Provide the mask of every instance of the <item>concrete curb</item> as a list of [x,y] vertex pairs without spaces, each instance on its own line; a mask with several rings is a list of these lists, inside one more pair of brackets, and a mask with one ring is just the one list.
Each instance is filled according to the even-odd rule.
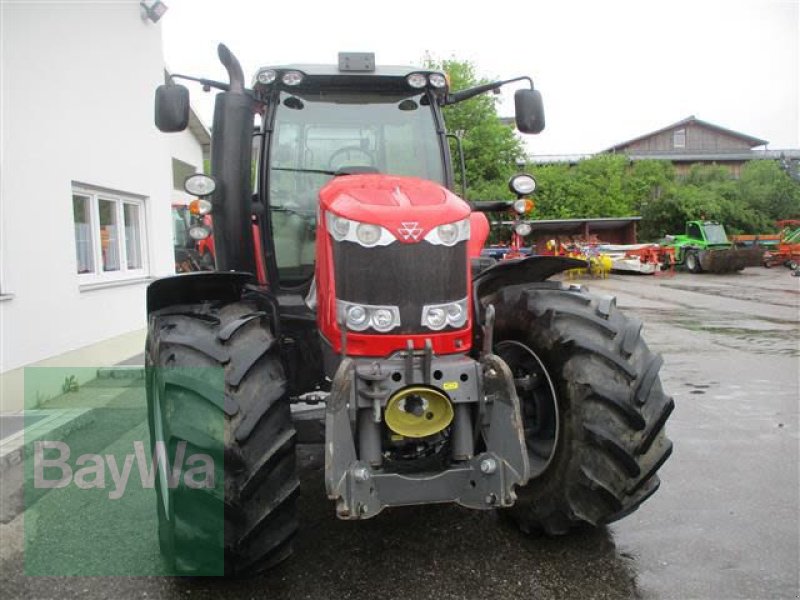
[[127,380],[144,379],[145,371],[143,366],[136,366],[118,365],[118,366],[99,368],[97,371],[97,379],[100,380],[116,379],[121,380]]
[[0,514],[0,523],[7,523],[24,510],[23,486],[24,476],[24,460],[32,455],[34,441],[44,439],[63,439],[71,433],[93,422],[93,408],[81,408],[81,409],[51,410],[25,410],[25,417],[43,416],[41,420],[7,437],[0,441]]

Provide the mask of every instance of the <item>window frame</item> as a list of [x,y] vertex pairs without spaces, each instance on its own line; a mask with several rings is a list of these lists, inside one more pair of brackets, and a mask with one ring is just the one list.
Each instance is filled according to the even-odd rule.
[[[673,131],[673,149],[686,149],[686,128],[681,128],[683,129],[678,129]],[[678,140],[680,136],[682,143],[678,144]]]
[[[116,191],[73,183],[70,196],[79,196],[87,198],[89,203],[89,222],[91,235],[93,270],[87,273],[78,273],[78,264],[77,251],[73,250],[74,262],[74,271],[80,285],[108,283],[143,278],[149,276],[148,244],[147,237],[146,198]],[[100,200],[113,202],[115,221],[118,232],[116,241],[119,269],[112,271],[103,271],[102,240],[100,222]],[[127,236],[125,225],[125,205],[133,205],[136,209],[139,232],[139,257],[141,265],[139,268],[128,268],[128,259]],[[76,243],[74,214],[73,212],[72,229],[73,249]]]

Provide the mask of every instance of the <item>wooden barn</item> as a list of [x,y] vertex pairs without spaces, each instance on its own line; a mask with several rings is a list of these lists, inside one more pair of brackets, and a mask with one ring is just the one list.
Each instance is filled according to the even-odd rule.
[[733,177],[738,177],[743,165],[750,160],[763,157],[756,149],[767,145],[767,141],[722,127],[691,116],[656,131],[648,133],[608,148],[605,152],[625,154],[633,160],[655,159],[672,161],[679,175],[685,175],[693,164],[718,164],[728,167]]

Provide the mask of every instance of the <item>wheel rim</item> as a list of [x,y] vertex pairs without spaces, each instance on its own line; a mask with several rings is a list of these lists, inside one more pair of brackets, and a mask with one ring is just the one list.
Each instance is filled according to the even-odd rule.
[[518,341],[506,340],[495,345],[495,353],[507,363],[514,377],[515,388],[519,397],[526,443],[528,450],[531,473],[531,479],[540,476],[552,462],[558,444],[560,429],[560,421],[557,397],[554,385],[542,360],[526,345]]
[[691,253],[687,255],[687,267],[688,267],[690,271],[694,271],[696,268],[696,256],[692,253]]
[[[157,469],[159,481],[159,496],[164,509],[165,518],[169,521],[169,497],[168,476],[167,472],[168,466],[167,447],[164,432],[163,420],[161,408],[160,395],[157,384],[152,386],[153,406],[153,417],[155,440],[154,439],[153,450],[154,458],[152,467]],[[163,446],[164,450],[163,457],[163,461],[159,460],[156,448],[159,441]]]

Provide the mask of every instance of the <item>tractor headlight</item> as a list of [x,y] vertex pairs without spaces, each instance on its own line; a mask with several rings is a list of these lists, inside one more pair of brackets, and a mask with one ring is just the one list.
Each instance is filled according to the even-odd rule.
[[334,237],[340,239],[346,238],[350,230],[351,221],[341,217],[333,216],[329,220],[329,226]]
[[347,241],[356,243],[364,247],[385,246],[397,241],[394,235],[388,230],[382,226],[354,221],[328,212],[326,216],[327,227],[330,234],[336,242]]
[[282,77],[282,81],[285,85],[290,86],[294,86],[298,85],[302,82],[304,77],[302,73],[298,71],[289,71],[284,73]]
[[210,235],[210,230],[203,226],[194,226],[189,229],[189,236],[193,239],[199,241],[208,238]]
[[216,182],[213,177],[200,173],[196,173],[187,177],[184,182],[184,189],[188,194],[202,198],[213,194],[216,188]]
[[518,174],[512,177],[509,181],[509,187],[512,192],[520,196],[532,194],[536,187],[536,183],[532,175],[524,174]]
[[346,312],[346,317],[345,321],[349,329],[359,330],[365,328],[368,324],[368,317],[365,307],[358,305],[353,305],[348,308]]
[[529,223],[522,222],[515,225],[514,229],[517,234],[524,237],[529,235],[533,229]]
[[427,79],[425,75],[420,73],[413,73],[408,75],[406,79],[408,84],[412,87],[417,89],[424,88],[427,84]]
[[378,332],[385,333],[400,326],[400,317],[399,308],[395,306],[364,305],[338,300],[336,304],[339,322],[344,324],[348,330],[359,332],[372,328]]
[[439,238],[443,244],[448,245],[448,246],[454,244],[457,239],[458,234],[458,230],[456,225],[452,224],[446,224],[438,227],[438,232]]
[[277,74],[275,70],[269,69],[265,69],[259,71],[256,76],[256,81],[261,84],[268,85],[275,81]]
[[356,237],[361,244],[368,247],[374,246],[379,240],[381,236],[381,229],[379,226],[362,223],[356,226]]
[[435,330],[443,329],[447,323],[447,312],[441,307],[429,307],[423,318],[423,324],[429,328]]
[[459,242],[469,240],[470,234],[470,220],[468,218],[455,223],[445,224],[434,228],[425,236],[425,240],[432,244],[438,245],[453,246]]
[[[391,330],[395,325],[394,313],[388,308],[376,308],[372,313],[370,320],[371,326],[378,331],[383,332]],[[398,319],[398,325],[399,323],[399,317]]]
[[432,87],[437,88],[444,88],[447,82],[445,76],[439,73],[433,73],[429,75],[429,81]]
[[423,306],[422,317],[422,325],[432,330],[437,331],[443,329],[448,325],[454,328],[459,328],[465,326],[467,319],[467,298],[460,301],[450,303],[427,305]]

